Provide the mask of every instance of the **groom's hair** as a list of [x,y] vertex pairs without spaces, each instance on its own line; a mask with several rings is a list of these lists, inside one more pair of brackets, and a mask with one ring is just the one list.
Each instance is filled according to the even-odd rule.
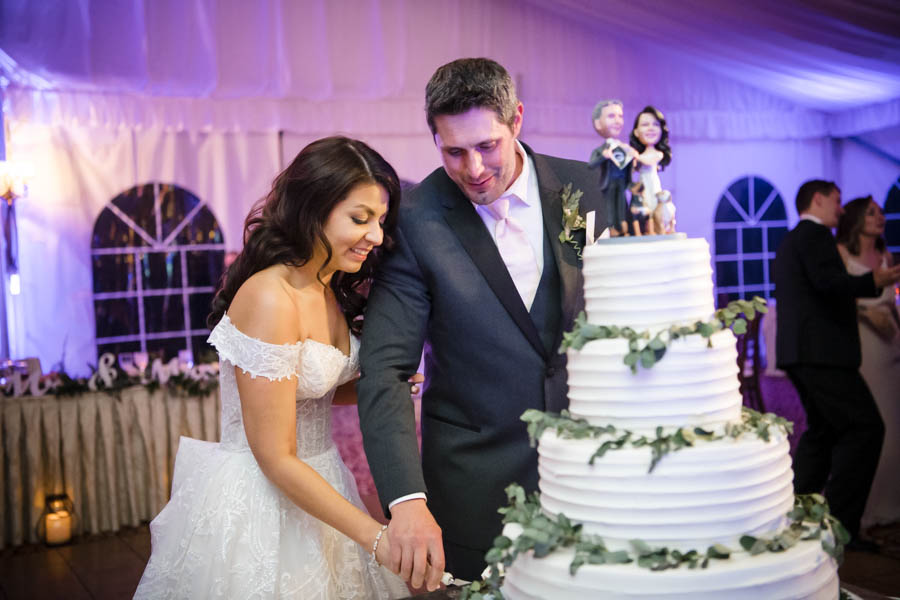
[[511,128],[515,120],[518,101],[515,84],[507,71],[499,63],[487,58],[463,58],[446,64],[438,68],[426,86],[426,119],[433,136],[436,132],[435,117],[443,115],[458,115],[474,108],[485,108],[495,111],[499,121],[506,124]]
[[832,193],[838,187],[833,181],[820,180],[810,180],[802,184],[798,190],[795,200],[795,204],[798,214],[801,214],[809,209],[812,203],[812,199],[816,193],[827,195]]

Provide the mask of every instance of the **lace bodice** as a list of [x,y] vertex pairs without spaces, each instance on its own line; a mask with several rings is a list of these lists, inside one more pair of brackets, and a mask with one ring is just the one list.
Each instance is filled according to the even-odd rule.
[[220,364],[221,424],[221,443],[223,447],[234,450],[249,450],[242,420],[241,408],[234,366],[255,377],[265,377],[273,381],[293,377],[297,379],[296,427],[297,451],[299,457],[306,458],[325,452],[333,445],[331,434],[331,404],[336,387],[353,379],[358,374],[358,339],[350,335],[350,356],[346,355],[336,347],[311,340],[281,345],[267,343],[242,333],[230,320],[226,313],[212,331],[208,340],[218,351]]

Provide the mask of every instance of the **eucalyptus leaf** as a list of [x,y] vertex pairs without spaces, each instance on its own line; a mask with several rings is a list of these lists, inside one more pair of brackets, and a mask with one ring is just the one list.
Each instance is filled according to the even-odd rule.
[[613,552],[604,552],[603,555],[604,559],[607,564],[625,564],[633,562],[632,558],[628,554],[625,550],[621,550]]
[[639,539],[633,539],[629,541],[629,542],[633,549],[640,555],[646,555],[652,553],[653,549],[645,542]]

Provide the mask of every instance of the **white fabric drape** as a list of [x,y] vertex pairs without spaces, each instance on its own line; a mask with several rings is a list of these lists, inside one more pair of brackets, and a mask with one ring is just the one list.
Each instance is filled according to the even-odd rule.
[[870,7],[867,14],[852,3],[817,8],[801,0],[768,0],[758,3],[699,0],[670,4],[642,0],[626,3],[561,0],[522,3],[511,0],[428,2],[409,0],[266,0],[250,3],[220,3],[212,0],[107,2],[99,0],[8,1],[0,9],[0,70],[8,81],[5,112],[13,119],[52,124],[258,131],[284,130],[302,134],[339,130],[406,133],[420,126],[423,84],[438,65],[460,56],[488,55],[506,65],[520,83],[522,97],[535,109],[534,128],[561,133],[580,131],[590,123],[586,116],[599,97],[615,96],[636,108],[649,102],[661,107],[685,135],[699,139],[780,139],[855,134],[900,123],[900,44],[897,11]]
[[136,526],[153,518],[168,500],[171,476],[180,436],[216,441],[219,436],[219,391],[203,397],[172,394],[161,388],[151,393],[144,385],[121,390],[118,396],[102,393],[86,393],[71,397],[56,398],[52,396],[7,398],[0,405],[0,420],[4,433],[0,446],[0,508],[5,519],[0,519],[0,548],[38,542],[36,526],[44,507],[46,494],[65,493],[73,500],[77,521],[73,534],[114,531],[124,526]]

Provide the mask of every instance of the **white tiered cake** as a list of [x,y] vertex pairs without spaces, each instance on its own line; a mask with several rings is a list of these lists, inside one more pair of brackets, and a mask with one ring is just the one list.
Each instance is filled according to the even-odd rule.
[[[584,533],[598,535],[610,552],[625,550],[634,555],[635,541],[643,547],[705,552],[716,543],[730,550],[730,557],[700,566],[652,570],[634,560],[625,564],[583,564],[571,575],[574,548],[560,548],[541,559],[523,551],[506,570],[502,593],[508,599],[658,598],[675,599],[776,599],[799,598],[836,600],[839,592],[835,561],[823,550],[822,539],[796,541],[780,552],[749,553],[741,547],[742,535],[768,539],[786,529],[794,502],[789,447],[785,432],[773,427],[767,441],[756,435],[723,435],[665,454],[648,473],[652,460],[651,447],[625,444],[590,461],[598,447],[597,439],[568,437],[549,427],[539,438],[540,509],[551,518],[561,514],[582,525]],[[593,426],[611,426],[650,439],[686,428],[720,433],[742,419],[742,398],[738,388],[735,336],[726,328],[708,338],[692,334],[673,340],[659,363],[634,373],[622,360],[629,351],[628,339],[596,339],[568,352],[570,416],[587,420]],[[675,324],[690,325],[710,319],[714,312],[709,251],[707,241],[678,235],[601,241],[583,250],[587,323],[658,332]],[[513,538],[522,528],[510,525],[505,532]]]

